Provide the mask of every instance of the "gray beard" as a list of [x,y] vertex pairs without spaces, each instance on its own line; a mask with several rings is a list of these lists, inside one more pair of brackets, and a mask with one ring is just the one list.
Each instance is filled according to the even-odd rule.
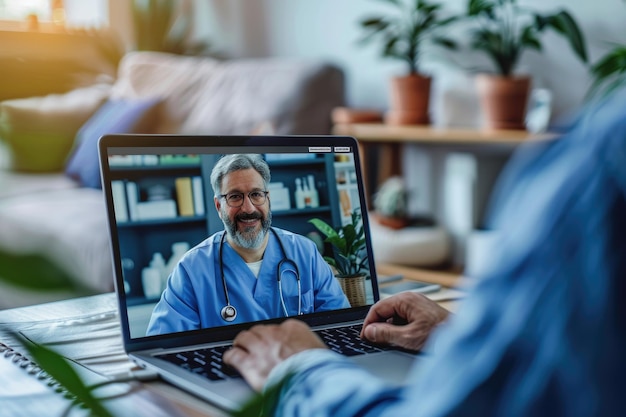
[[243,231],[237,230],[237,226],[236,223],[232,222],[226,213],[222,213],[222,221],[226,231],[234,244],[245,249],[255,249],[260,247],[264,240],[271,226],[271,222],[272,218],[271,211],[268,211],[268,215],[265,219],[261,219],[261,230],[257,233],[255,235],[250,232],[245,230]]

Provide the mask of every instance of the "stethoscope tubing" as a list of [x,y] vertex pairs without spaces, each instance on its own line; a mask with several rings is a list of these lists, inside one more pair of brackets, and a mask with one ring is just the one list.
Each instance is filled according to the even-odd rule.
[[[287,257],[287,253],[283,244],[282,240],[274,228],[269,228],[277,239],[283,255],[283,259],[278,263],[277,274],[277,280],[281,305],[286,318],[289,316],[283,295],[282,282],[282,278],[281,267],[288,262],[292,265],[293,269],[288,269],[282,272],[289,271],[294,273],[296,279],[298,291],[298,315],[302,315],[302,293],[299,269],[295,261]],[[219,257],[220,271],[226,304],[222,309],[220,314],[225,321],[230,322],[236,319],[237,314],[237,310],[230,302],[230,298],[224,271],[223,260],[223,246],[226,234],[225,230],[220,238],[219,253]]]

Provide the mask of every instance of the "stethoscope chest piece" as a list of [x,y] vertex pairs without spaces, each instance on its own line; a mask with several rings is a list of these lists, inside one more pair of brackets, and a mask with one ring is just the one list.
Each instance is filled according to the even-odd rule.
[[229,304],[228,304],[221,309],[221,316],[224,320],[228,322],[232,322],[236,318],[237,314],[237,311],[235,307]]

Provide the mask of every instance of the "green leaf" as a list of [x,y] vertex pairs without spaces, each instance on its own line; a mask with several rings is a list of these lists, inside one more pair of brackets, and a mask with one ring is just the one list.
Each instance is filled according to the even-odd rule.
[[614,48],[596,62],[590,69],[593,80],[594,80],[586,95],[588,99],[595,97],[602,97],[607,95],[626,84],[626,46],[616,44]]
[[69,392],[75,396],[80,403],[82,403],[92,411],[94,416],[103,417],[113,417],[111,413],[104,407],[98,399],[93,396],[91,391],[84,383],[76,372],[62,356],[45,346],[34,344],[25,341],[24,345],[33,361]]
[[532,48],[537,50],[541,50],[541,44],[537,36],[537,31],[534,25],[528,25],[523,29],[521,37],[520,42],[523,46]]
[[19,255],[0,252],[0,279],[17,286],[28,289],[43,290],[70,291],[79,290],[79,288],[68,275],[57,266],[42,256],[33,254]]
[[338,235],[334,228],[322,220],[320,219],[310,219],[309,222],[310,223],[320,231],[325,237],[330,238],[328,237],[338,236]]
[[285,378],[272,386],[269,387],[261,393],[257,393],[250,398],[239,410],[236,410],[230,414],[233,417],[268,417],[274,415],[274,410],[279,398],[281,392],[283,388],[293,376],[293,374],[288,374]]
[[579,58],[584,62],[588,61],[586,48],[583,36],[576,22],[570,14],[567,11],[563,10],[553,15],[545,16],[547,26],[551,27],[566,38],[572,48]]
[[470,0],[468,3],[468,10],[467,12],[469,16],[476,16],[481,14],[485,14],[491,18],[495,18],[494,13],[494,8],[495,6],[492,1],[486,0]]

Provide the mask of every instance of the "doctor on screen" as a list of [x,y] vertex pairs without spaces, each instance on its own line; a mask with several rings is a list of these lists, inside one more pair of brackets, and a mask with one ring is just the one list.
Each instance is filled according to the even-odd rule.
[[239,154],[222,157],[212,170],[210,181],[215,194],[214,203],[225,229],[211,236],[187,252],[170,275],[167,286],[153,312],[148,327],[147,336],[281,317],[345,308],[350,306],[331,270],[319,253],[314,243],[307,238],[287,231],[271,227],[270,195],[267,190],[270,179],[270,168],[260,155]]

